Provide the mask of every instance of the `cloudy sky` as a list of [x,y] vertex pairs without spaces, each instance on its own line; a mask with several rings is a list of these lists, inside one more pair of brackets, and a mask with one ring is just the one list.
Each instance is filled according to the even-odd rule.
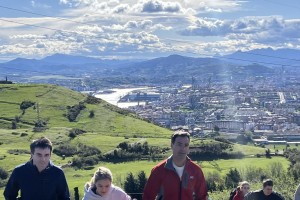
[[103,58],[116,58],[123,59],[150,58],[169,55],[174,53],[189,56],[200,57],[218,54],[226,54],[241,50],[245,51],[257,48],[289,48],[300,49],[300,4],[295,0],[194,0],[71,0],[0,0],[0,62],[11,60],[18,57],[39,59],[55,53],[61,53],[75,55],[80,55]]

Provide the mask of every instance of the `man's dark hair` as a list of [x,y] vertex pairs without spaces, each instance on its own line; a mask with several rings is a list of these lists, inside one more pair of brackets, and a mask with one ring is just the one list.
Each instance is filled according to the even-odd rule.
[[30,145],[30,149],[32,154],[34,154],[35,148],[39,148],[43,149],[48,148],[50,149],[50,152],[52,152],[52,145],[51,141],[47,138],[45,137],[41,137],[43,138],[40,138],[36,140],[32,141],[32,143]]
[[181,130],[177,130],[179,131],[175,131],[172,136],[171,139],[172,144],[174,144],[175,141],[177,137],[188,137],[189,141],[190,139],[190,134],[188,132]]
[[265,188],[267,186],[273,186],[273,181],[271,179],[267,179],[263,181],[263,188]]

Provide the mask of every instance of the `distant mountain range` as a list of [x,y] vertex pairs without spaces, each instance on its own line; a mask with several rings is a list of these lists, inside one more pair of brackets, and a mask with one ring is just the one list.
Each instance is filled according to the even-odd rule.
[[274,50],[271,48],[267,48],[263,49],[257,49],[249,51],[238,51],[232,54],[227,55],[221,58],[225,59],[230,62],[235,63],[242,64],[257,63],[271,67],[286,66],[290,67],[291,66],[300,66],[300,50],[290,49],[282,49]]
[[56,54],[44,58],[40,60],[19,58],[13,60],[5,63],[0,63],[0,71],[0,75],[5,75],[5,73],[13,73],[25,75],[42,75],[46,73],[52,73],[62,75],[72,75],[79,77],[84,74],[93,77],[130,77],[134,80],[134,77],[141,77],[146,80],[151,80],[155,82],[160,81],[165,81],[167,82],[184,79],[191,79],[191,77],[207,77],[207,75],[220,77],[227,76],[239,76],[242,74],[253,75],[257,75],[273,73],[274,68],[283,66],[285,67],[300,66],[300,50],[288,49],[281,49],[275,50],[269,48],[265,49],[258,49],[245,52],[239,51],[229,55],[201,58],[188,57],[179,55],[171,55],[167,57],[162,57],[144,61],[132,60],[109,60],[80,56],[76,56],[60,54]]

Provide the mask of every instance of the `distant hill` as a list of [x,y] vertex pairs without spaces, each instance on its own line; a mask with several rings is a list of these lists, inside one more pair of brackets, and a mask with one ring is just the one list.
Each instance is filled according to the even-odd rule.
[[40,60],[34,59],[17,58],[8,62],[0,63],[0,69],[3,68],[2,73],[0,71],[0,74],[15,73],[21,76],[36,75],[45,75],[45,73],[51,74],[68,75],[77,76],[77,77],[83,74],[89,73],[93,74],[97,73],[101,74],[108,70],[112,70],[116,67],[126,65],[129,63],[134,63],[139,61],[134,60],[98,59],[89,57],[68,55],[64,54],[53,54],[55,55],[48,56]]
[[206,57],[190,57],[179,55],[172,55],[165,57],[156,58],[144,61],[132,60],[109,60],[80,56],[76,56],[60,54],[55,54],[40,60],[18,58],[6,63],[0,63],[0,66],[5,70],[0,70],[0,76],[4,77],[8,74],[12,76],[30,78],[34,76],[46,76],[49,74],[59,75],[78,78],[87,77],[100,84],[104,81],[106,86],[112,86],[126,84],[141,84],[164,83],[174,84],[180,82],[191,82],[192,76],[198,80],[203,80],[211,76],[213,81],[234,79],[238,78],[242,79],[246,76],[268,76],[275,72],[276,68],[281,67],[287,68],[293,66],[293,71],[299,73],[298,67],[300,63],[300,51],[291,49],[281,49],[275,50],[268,48],[266,49],[258,49],[245,52],[239,51],[229,55],[224,56]]
[[261,49],[256,49],[248,51],[238,51],[232,54],[230,54],[223,57],[228,59],[225,60],[232,63],[237,63],[239,64],[246,65],[254,63],[258,63],[262,65],[273,67],[281,67],[281,65],[287,65],[300,66],[300,50],[292,49],[279,49],[275,50],[271,48],[265,48]]
[[138,63],[136,63],[120,69],[124,75],[129,76],[134,76],[138,77],[141,76],[153,82],[175,82],[179,80],[186,81],[190,81],[192,77],[194,77],[199,80],[200,79],[206,78],[209,76],[213,76],[217,79],[220,79],[217,77],[233,77],[238,76],[240,78],[241,74],[256,75],[261,75],[271,73],[274,71],[269,68],[262,65],[257,64],[245,65],[234,64],[215,58],[199,58],[187,57],[179,55],[169,55],[171,56],[158,58]]
[[100,59],[93,58],[89,57],[81,56],[77,56],[61,54],[53,54],[55,55],[48,56],[40,60],[47,63],[56,64],[72,65],[83,64],[92,64],[90,63],[99,64],[104,64],[102,60]]

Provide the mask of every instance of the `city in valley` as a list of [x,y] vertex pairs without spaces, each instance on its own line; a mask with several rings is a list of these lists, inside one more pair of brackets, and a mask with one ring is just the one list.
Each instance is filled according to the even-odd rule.
[[[238,82],[214,82],[210,79],[206,82],[200,84],[193,78],[193,84],[187,85],[180,84],[172,86],[156,86],[151,88],[134,90],[120,98],[116,105],[120,105],[125,106],[127,101],[130,105],[127,109],[138,114],[139,116],[161,126],[173,129],[183,128],[189,130],[195,137],[201,137],[218,132],[223,132],[227,134],[229,138],[236,138],[239,134],[243,134],[247,132],[252,132],[254,136],[254,141],[258,144],[282,144],[297,143],[300,139],[300,85],[295,76],[285,76],[263,77],[257,76]],[[136,105],[132,106],[133,101]]]

